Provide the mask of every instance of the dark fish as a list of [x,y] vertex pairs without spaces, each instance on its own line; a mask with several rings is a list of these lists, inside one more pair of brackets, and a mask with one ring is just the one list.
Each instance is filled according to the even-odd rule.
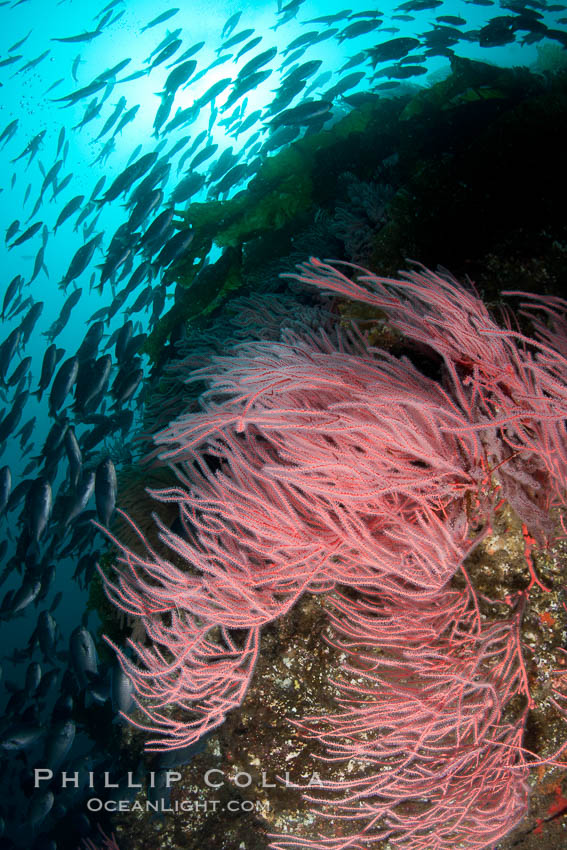
[[134,314],[147,306],[151,300],[153,296],[153,287],[150,285],[143,289],[139,294],[134,303],[127,312],[128,315]]
[[98,12],[94,17],[95,19],[104,16],[108,11],[112,11],[120,2],[123,2],[123,0],[109,0],[105,7]]
[[237,77],[237,81],[240,80],[257,71],[264,65],[271,61],[277,54],[277,47],[273,47],[261,53],[247,62],[239,72]]
[[11,281],[6,289],[3,302],[1,317],[4,321],[7,310],[17,293],[21,292],[24,281],[21,275],[17,274]]
[[81,194],[74,197],[63,207],[58,217],[54,227],[54,234],[60,226],[80,208],[85,196]]
[[29,695],[33,695],[40,683],[42,674],[41,667],[38,662],[30,662],[26,671],[25,682],[24,686]]
[[11,490],[12,482],[11,472],[9,466],[5,465],[0,469],[0,515],[2,515],[6,508]]
[[170,198],[170,203],[176,204],[181,203],[187,200],[195,194],[205,185],[206,177],[198,172],[193,172],[181,180],[177,185],[173,191]]
[[98,101],[95,97],[86,107],[83,117],[80,122],[72,126],[72,129],[80,129],[97,117],[101,110],[102,106],[102,101]]
[[40,458],[46,462],[53,456],[57,455],[63,444],[66,431],[69,426],[67,420],[62,417],[55,421],[48,433],[40,454]]
[[35,302],[26,314],[19,327],[21,332],[22,344],[26,345],[43,310],[44,302]]
[[124,353],[124,360],[132,366],[136,365],[139,361],[135,357],[146,342],[147,334],[143,333],[139,333],[131,338]]
[[36,632],[36,637],[40,647],[44,660],[52,662],[55,660],[57,631],[57,624],[50,612],[44,610],[39,614]]
[[434,8],[443,5],[442,0],[408,0],[396,7],[397,10],[410,11],[422,11]]
[[6,373],[14,355],[19,348],[22,337],[22,333],[19,327],[10,332],[0,347],[0,381],[4,384],[6,377]]
[[75,43],[90,42],[103,33],[101,29],[97,29],[92,31],[88,31],[75,35],[67,37],[52,37],[51,40],[53,41],[65,43]]
[[18,53],[13,56],[8,56],[4,59],[0,60],[0,68],[4,68],[8,65],[12,65],[16,62],[19,62],[23,55],[22,53]]
[[131,206],[145,201],[149,194],[157,187],[167,181],[171,167],[168,156],[164,156],[157,161],[149,172],[131,192],[128,201],[127,206]]
[[[87,226],[83,224],[89,216],[97,211],[97,206],[90,199],[83,208],[76,220],[75,224],[73,228],[74,232],[78,231],[81,225]],[[98,220],[98,213],[93,219],[94,225]],[[102,241],[102,234],[100,234],[100,238]],[[103,178],[103,184],[105,179]]]
[[40,64],[47,56],[51,52],[49,48],[37,57],[31,60],[19,69],[13,76],[20,73],[30,70]]
[[171,58],[181,45],[183,41],[180,39],[175,39],[164,47],[151,63],[149,71]]
[[133,334],[133,323],[128,320],[117,331],[114,344],[115,344],[115,351],[116,357],[119,362],[123,359],[124,353]]
[[367,50],[366,54],[370,57],[373,68],[380,62],[391,60],[400,59],[405,56],[412,50],[420,46],[420,42],[418,39],[409,37],[398,37],[379,44],[374,47]]
[[20,430],[16,435],[16,437],[20,437],[20,447],[23,449],[25,445],[29,440],[34,432],[34,430],[36,423],[36,417],[32,416]]
[[238,62],[241,57],[252,49],[256,46],[263,40],[262,36],[257,36],[248,42],[240,49],[233,61]]
[[232,54],[227,54],[223,56],[220,56],[197,74],[195,76],[193,79],[193,83],[205,76],[214,68],[226,63],[232,59]]
[[25,521],[32,540],[38,543],[46,528],[51,514],[52,506],[52,496],[51,485],[45,477],[41,476],[33,481],[26,495],[25,516]]
[[349,16],[351,20],[359,18],[373,18],[382,17],[383,13],[379,11],[375,10],[366,10],[354,13]]
[[72,426],[69,426],[65,434],[65,448],[69,464],[69,481],[72,488],[76,488],[82,471],[82,454]]
[[21,613],[33,603],[37,598],[41,589],[41,580],[28,575],[17,590],[11,594],[8,601],[4,599],[0,611],[0,615],[4,618],[11,618]]
[[338,73],[340,74],[349,69],[357,66],[365,61],[366,52],[362,50],[354,55],[340,68]]
[[138,79],[145,76],[149,73],[148,69],[140,69],[140,70],[133,72],[127,76],[117,81],[122,84],[128,82]]
[[120,18],[122,18],[125,13],[126,9],[122,9],[116,13],[109,23],[109,28],[112,28]]
[[255,30],[253,28],[249,28],[241,31],[237,34],[228,39],[227,41],[222,43],[220,47],[216,49],[217,54],[229,49],[237,44],[238,44],[252,36]]
[[119,664],[115,664],[112,668],[111,673],[111,698],[113,710],[117,713],[124,714],[128,714],[132,706],[134,698],[134,689],[131,680],[128,675],[124,672]]
[[56,185],[53,187],[53,191],[52,200],[56,199],[61,192],[69,185],[73,178],[73,174],[69,173],[59,182],[56,181]]
[[67,285],[80,276],[89,264],[96,250],[103,238],[103,234],[99,233],[92,239],[77,250],[72,259],[66,274],[59,285],[65,289]]
[[379,73],[380,76],[386,76],[391,79],[408,79],[414,76],[418,76],[427,73],[428,67],[412,64],[403,64],[399,63],[381,69]]
[[22,46],[27,40],[33,31],[33,29],[30,29],[30,30],[26,36],[19,40],[10,47],[8,48],[8,52],[10,53]]
[[23,157],[28,156],[28,166],[36,155],[46,134],[46,130],[43,130],[31,139],[31,140],[20,154],[15,159],[11,160],[13,164]]
[[30,284],[36,279],[42,269],[43,269],[49,278],[49,274],[45,265],[44,261],[45,245],[42,245],[38,251],[35,258],[33,272],[28,284]]
[[159,268],[168,266],[183,256],[193,239],[195,233],[191,228],[179,231],[166,243],[155,261],[155,266]]
[[85,509],[94,491],[95,479],[95,473],[92,469],[88,471],[83,471],[77,486],[72,492],[67,495],[66,503],[61,520],[62,527],[65,528]]
[[302,48],[315,42],[320,35],[319,30],[313,30],[302,34],[294,39],[287,45],[283,51],[283,55],[285,56],[298,48]]
[[131,62],[131,58],[127,58],[120,61],[114,65],[107,69],[96,77],[96,82],[105,82],[113,79],[122,70]]
[[234,131],[230,135],[237,139],[240,134],[246,131],[256,124],[262,115],[262,110],[256,110],[248,116],[245,120],[238,124]]
[[170,151],[168,151],[168,157],[171,158],[182,149],[187,145],[191,138],[191,135],[186,135],[177,141]]
[[272,70],[267,69],[265,70],[256,72],[239,81],[238,79],[233,86],[233,88],[222,109],[223,112],[229,108],[246,93],[259,86],[271,75]]
[[130,189],[134,182],[141,178],[155,162],[158,156],[157,151],[152,152],[144,155],[127,167],[118,175],[104,195],[100,203],[106,203],[115,199]]
[[486,47],[501,46],[511,43],[515,41],[516,19],[512,16],[498,16],[488,21],[490,22],[480,29],[478,42],[481,47]]
[[58,723],[50,729],[46,741],[45,751],[43,761],[46,767],[54,771],[58,769],[64,761],[70,750],[74,740],[76,730],[75,723],[71,718]]
[[42,791],[37,790],[31,798],[27,814],[27,820],[33,833],[37,832],[47,817],[53,807],[55,799],[54,793],[50,790]]
[[215,186],[215,190],[219,194],[226,192],[244,178],[248,170],[247,164],[239,163],[230,169]]
[[365,72],[361,71],[359,72],[353,72],[342,77],[339,80],[335,85],[325,91],[324,96],[325,100],[332,101],[337,97],[360,83],[366,76]]
[[109,9],[99,22],[98,29],[103,30],[105,25],[107,24],[112,17],[113,13],[112,9]]
[[116,407],[120,408],[128,402],[132,398],[143,379],[143,369],[139,368],[128,372],[120,370],[117,375],[115,380],[111,388],[111,393],[115,401]]
[[194,72],[197,64],[195,60],[191,59],[175,66],[170,72],[165,82],[162,97],[173,96],[181,85],[185,84]]
[[137,158],[143,147],[141,143],[140,142],[132,152],[127,162],[127,166],[128,166]]
[[41,727],[22,723],[14,723],[4,732],[0,741],[0,747],[9,752],[16,752],[30,748],[40,739],[43,734],[43,730]]
[[465,19],[459,16],[451,15],[443,15],[435,17],[438,22],[448,24],[454,26],[463,26],[467,23]]
[[9,226],[6,231],[5,242],[10,241],[18,231],[20,226],[20,221],[16,218]]
[[48,330],[49,331],[43,333],[52,343],[63,330],[66,326],[71,315],[71,313],[74,307],[78,302],[82,294],[82,290],[77,287],[68,297],[64,303],[59,314]]
[[202,41],[196,43],[190,47],[179,56],[176,58],[175,62],[171,63],[165,67],[169,68],[173,67],[188,59],[196,53],[200,51],[206,42]]
[[222,39],[231,35],[238,23],[243,12],[239,11],[230,16],[225,23],[222,30],[221,35]]
[[88,364],[85,369],[84,365],[79,371],[75,393],[75,410],[80,413],[85,413],[88,408],[107,388],[112,364],[112,360],[110,355],[103,355],[92,364]]
[[152,59],[158,54],[173,41],[177,40],[180,35],[182,31],[182,28],[178,28],[172,31],[167,30],[166,35],[158,44],[152,51],[146,60],[145,59],[146,64],[151,63]]
[[161,206],[163,199],[163,191],[160,189],[153,189],[148,192],[134,207],[128,221],[128,228],[130,232],[134,233],[145,221],[152,211]]
[[159,136],[159,132],[164,123],[167,121],[172,108],[175,94],[161,95],[161,103],[157,110],[153,124],[154,134],[157,138]]
[[51,343],[45,351],[43,359],[38,389],[34,392],[37,396],[38,400],[41,400],[44,390],[48,387],[57,364],[58,349],[54,343]]
[[58,591],[53,598],[53,600],[50,606],[49,613],[53,613],[60,603],[63,597],[63,593],[62,591]]
[[341,44],[344,40],[357,37],[368,33],[380,26],[382,22],[381,20],[374,19],[372,20],[360,20],[350,24],[337,34],[337,39]]
[[79,66],[83,60],[80,53],[75,58],[73,62],[71,72],[72,70],[72,76],[75,82],[78,82],[77,74]]
[[285,77],[283,84],[284,88],[295,83],[297,81],[306,79],[318,70],[322,64],[322,60],[312,60],[301,64],[296,68],[288,72]]
[[86,687],[98,671],[98,666],[95,645],[90,633],[84,626],[79,626],[71,633],[69,645],[71,663],[81,686]]
[[215,182],[219,179],[236,164],[238,157],[233,152],[232,145],[230,147],[224,150],[220,156],[209,170],[209,178],[211,182]]
[[7,380],[7,386],[9,387],[17,385],[22,378],[26,375],[30,368],[32,360],[31,356],[28,356],[22,359],[12,374]]
[[53,100],[52,102],[66,102],[67,106],[70,106],[79,101],[93,94],[95,94],[105,87],[106,84],[104,80],[98,80],[98,79],[85,86],[67,95]]
[[10,494],[6,508],[7,512],[9,513],[16,509],[27,494],[33,482],[33,479],[24,479],[14,488]]
[[116,503],[117,487],[117,479],[114,464],[110,458],[106,458],[97,467],[95,481],[95,499],[98,517],[103,526],[108,527]]
[[0,137],[0,144],[2,141],[5,145],[17,132],[18,127],[19,123],[19,119],[13,119],[4,129]]
[[17,62],[22,58],[23,54],[17,54],[15,55],[9,56],[4,59],[0,60],[0,68],[8,66]]
[[[140,240],[139,247],[144,250],[151,247],[157,243],[162,243],[171,230],[173,219],[175,211],[173,207],[168,207],[157,216],[144,234]],[[143,280],[142,273],[144,269],[143,265],[137,270]]]
[[213,100],[232,83],[232,78],[229,77],[218,80],[210,86],[204,94],[194,102],[199,107],[201,107]]
[[9,314],[6,318],[11,319],[18,315],[28,308],[33,304],[33,299],[30,295],[24,299],[23,298],[21,293],[19,293],[15,300],[15,302],[11,305]]
[[186,153],[189,157],[196,150],[203,140],[204,141],[206,139],[208,134],[206,130],[203,130],[196,136],[191,146]]
[[211,144],[208,145],[194,157],[189,166],[189,170],[194,170],[201,164],[214,155],[218,148],[218,144]]
[[135,239],[135,234],[131,234],[128,220],[126,221],[118,229],[113,237],[104,261],[99,267],[101,271],[99,286],[101,292],[107,280],[113,279],[116,275],[119,269],[128,261],[133,259],[133,254]]
[[9,249],[22,244],[32,238],[40,229],[43,225],[43,221],[38,221],[29,227],[13,242],[8,246]]
[[330,112],[332,105],[331,101],[321,100],[314,101],[306,101],[300,104],[296,107],[291,108],[277,114],[270,123],[270,127],[286,126],[292,124],[307,124],[326,115],[330,117]]
[[49,408],[52,415],[56,414],[68,395],[77,379],[79,364],[79,360],[77,356],[73,356],[66,359],[61,365],[55,376],[49,398]]
[[101,320],[93,323],[88,329],[77,352],[77,356],[80,362],[88,361],[96,355],[98,351],[98,347],[102,338],[104,331],[104,324]]
[[149,23],[142,27],[141,32],[143,32],[159,24],[164,22],[172,17],[180,11],[179,7],[174,7],[164,12],[152,19]]
[[104,174],[97,182],[89,199],[89,203],[95,199],[102,189],[106,180],[106,176]]

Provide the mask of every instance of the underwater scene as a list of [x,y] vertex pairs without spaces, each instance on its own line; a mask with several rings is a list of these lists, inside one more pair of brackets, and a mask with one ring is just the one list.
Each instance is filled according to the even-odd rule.
[[544,0],[412,0],[374,4],[366,0],[215,0],[169,5],[168,0],[0,0],[1,323],[0,340],[0,850],[533,850],[567,848],[567,299],[566,141],[567,137],[567,3]]

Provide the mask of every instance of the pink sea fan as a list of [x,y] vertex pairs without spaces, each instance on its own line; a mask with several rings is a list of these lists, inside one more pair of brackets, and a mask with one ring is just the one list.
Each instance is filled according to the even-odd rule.
[[[364,272],[356,283],[332,265],[314,259],[300,267],[296,279],[378,306],[406,340],[438,360],[439,380],[426,376],[409,359],[371,348],[357,329],[332,335],[288,328],[281,340],[239,344],[229,356],[217,354],[187,379],[206,383],[199,410],[185,413],[154,435],[155,456],[174,471],[178,485],[150,492],[156,503],[175,503],[180,519],[175,531],[155,517],[161,545],[153,548],[139,531],[139,546],[128,548],[115,539],[120,554],[114,582],[105,578],[109,598],[143,625],[148,640],[130,643],[130,655],[117,649],[122,666],[133,681],[144,722],[136,724],[155,733],[148,749],[184,747],[222,723],[228,711],[242,703],[258,656],[261,627],[288,611],[304,592],[329,593],[339,585],[352,590],[335,598],[331,620],[339,646],[349,659],[340,687],[342,714],[305,720],[299,728],[327,745],[329,761],[353,759],[370,765],[373,772],[339,785],[327,781],[322,803],[356,829],[349,838],[279,839],[275,847],[363,848],[380,837],[412,850],[485,847],[506,833],[526,811],[528,766],[521,740],[530,700],[518,629],[524,596],[509,620],[483,622],[470,582],[463,593],[447,589],[473,548],[489,530],[495,506],[505,497],[533,534],[551,537],[550,509],[565,502],[565,421],[567,411],[565,346],[558,343],[564,315],[563,302],[536,300],[554,322],[550,330],[539,322],[535,342],[508,327],[500,328],[472,289],[465,289],[449,276],[421,270],[398,282]],[[508,708],[515,698],[526,706],[515,718]]]
[[[177,503],[184,534],[178,535],[156,520],[168,559],[143,540],[146,556],[120,546],[123,566],[116,583],[106,582],[110,597],[125,612],[142,618],[151,646],[131,644],[142,667],[118,653],[141,698],[140,708],[166,736],[151,746],[185,746],[219,723],[243,697],[256,658],[259,627],[286,612],[304,591],[327,592],[338,582],[359,587],[388,588],[419,597],[436,594],[455,573],[474,540],[469,519],[460,507],[467,491],[488,509],[493,495],[482,486],[481,445],[475,432],[454,436],[440,427],[467,424],[460,408],[434,381],[426,379],[407,361],[358,352],[359,343],[341,339],[335,346],[325,338],[318,349],[306,343],[240,345],[237,358],[214,357],[211,366],[193,376],[211,384],[203,399],[206,412],[181,417],[154,438],[179,478],[180,487],[152,492],[156,501]],[[192,708],[196,717],[180,722],[161,712],[167,704]],[[212,472],[202,456],[219,460],[219,468]],[[232,638],[230,629],[249,630],[246,637]]]
[[526,813],[528,767],[521,747],[527,708],[513,720],[509,708],[518,694],[530,699],[519,640],[520,608],[509,621],[483,622],[471,590],[465,592],[443,591],[434,604],[378,596],[350,600],[342,596],[332,600],[331,622],[338,637],[331,642],[349,657],[340,686],[342,713],[294,723],[306,736],[326,744],[327,754],[321,761],[348,765],[343,780],[323,780],[315,795],[312,790],[304,798],[323,807],[319,815],[346,821],[354,831],[347,837],[311,839],[275,835],[274,850],[305,846],[317,850],[369,847],[386,838],[392,846],[417,850],[450,850],[455,847],[482,848],[503,837]]
[[[535,532],[550,533],[548,514],[552,507],[564,504],[567,475],[567,434],[565,424],[567,413],[567,304],[560,298],[529,295],[531,309],[523,311],[534,321],[534,340],[510,329],[499,327],[473,289],[463,287],[448,273],[437,274],[426,269],[406,273],[404,281],[382,278],[348,263],[326,263],[312,257],[292,278],[368,303],[385,311],[391,324],[408,339],[443,358],[445,381],[469,420],[466,426],[454,425],[454,432],[476,432],[486,448],[486,459],[491,469],[496,469],[507,499]],[[356,283],[338,269],[337,264],[361,273]],[[549,319],[549,327],[533,314],[540,309]]]
[[90,839],[83,839],[80,850],[120,850],[119,846],[113,832],[109,837],[99,826],[99,831],[101,835],[103,842],[102,844],[96,844]]

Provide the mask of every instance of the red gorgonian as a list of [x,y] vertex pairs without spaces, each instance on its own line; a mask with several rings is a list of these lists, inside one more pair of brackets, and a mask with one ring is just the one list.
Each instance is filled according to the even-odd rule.
[[[372,347],[356,326],[330,334],[286,329],[279,341],[244,342],[186,377],[206,383],[200,411],[181,415],[153,437],[160,460],[175,472],[177,486],[150,492],[155,501],[178,505],[180,527],[174,532],[156,516],[161,546],[153,548],[133,523],[141,544],[137,552],[114,540],[120,552],[115,581],[104,579],[110,600],[142,623],[147,638],[116,652],[137,693],[137,706],[147,721],[134,724],[153,732],[148,750],[185,747],[222,723],[228,711],[242,703],[258,656],[261,626],[283,615],[304,592],[328,593],[334,642],[348,660],[338,683],[340,713],[296,722],[301,733],[326,745],[328,762],[352,762],[348,780],[328,781],[311,797],[326,818],[345,821],[338,837],[274,836],[274,848],[366,848],[387,837],[391,846],[423,850],[488,847],[516,825],[527,811],[529,768],[539,761],[522,747],[525,725],[532,702],[519,629],[528,591],[510,597],[507,619],[486,619],[463,562],[490,531],[495,510],[506,500],[524,524],[526,540],[546,545],[554,535],[558,511],[565,503],[567,472],[567,373],[566,304],[559,299],[529,296],[534,338],[497,323],[475,292],[447,275],[419,269],[398,280],[384,279],[349,264],[327,263],[311,258],[292,278],[378,307],[415,353],[412,359]],[[426,371],[416,367],[420,353],[429,363]],[[532,584],[540,582],[528,557]],[[459,573],[463,590],[450,584]],[[555,763],[562,749],[543,763]]]

